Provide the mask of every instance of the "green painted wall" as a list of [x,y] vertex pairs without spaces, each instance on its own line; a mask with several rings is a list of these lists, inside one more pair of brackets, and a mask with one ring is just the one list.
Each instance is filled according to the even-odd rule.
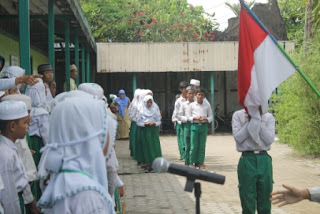
[[[1,55],[5,58],[6,62],[6,66],[10,66],[10,55],[16,56],[19,61],[19,43],[17,40],[10,38],[6,35],[2,35],[0,31],[0,55]],[[30,54],[32,58],[32,72],[30,73],[36,74],[37,72],[37,67],[39,64],[48,63],[48,57],[40,52],[35,50],[31,48],[31,52]]]

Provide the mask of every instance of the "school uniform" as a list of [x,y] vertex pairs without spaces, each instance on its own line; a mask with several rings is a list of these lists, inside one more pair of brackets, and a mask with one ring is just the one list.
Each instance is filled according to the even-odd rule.
[[[140,136],[142,147],[144,158],[144,163],[148,164],[152,164],[155,158],[163,156],[162,155],[160,143],[159,136],[159,131],[158,127],[161,123],[161,121],[159,117],[158,110],[153,104],[149,109],[147,106],[147,102],[152,99],[152,103],[154,102],[152,96],[150,95],[146,95],[143,100],[144,104],[143,108],[139,114],[137,122],[137,124],[140,128]],[[144,124],[148,122],[154,122],[156,126],[147,126]]]
[[136,155],[135,153],[136,129],[136,127],[137,107],[138,102],[139,94],[141,90],[139,89],[137,89],[134,94],[134,98],[131,103],[128,109],[128,113],[130,121],[131,121],[129,135],[129,142],[130,156],[134,157],[134,159]]
[[[33,196],[28,182],[28,178],[23,165],[21,159],[18,154],[18,150],[16,144],[6,137],[0,134],[0,176],[3,184],[0,188],[0,203],[3,207],[6,214],[17,214],[24,212],[24,204],[30,204],[33,200]],[[0,105],[0,120],[14,120],[26,117],[28,114],[26,106],[24,102],[20,101],[3,101]]]
[[[111,105],[119,110],[116,112],[118,124],[117,135],[117,139],[124,139],[129,138],[129,132],[130,122],[128,114],[128,108],[130,104],[130,99],[125,95],[125,91],[123,90],[119,90],[118,95],[118,96]],[[124,94],[124,98],[120,98],[120,94]]]
[[[192,124],[191,123],[190,146],[190,162],[191,164],[195,163],[197,165],[203,163],[204,163],[205,157],[206,139],[207,137],[208,123],[211,123],[213,119],[211,105],[205,102],[201,104],[198,103],[198,102],[194,102],[190,104],[189,108],[189,112],[187,113],[189,120]],[[201,116],[205,118],[209,121],[204,121],[194,120],[193,118],[198,116]]]
[[178,116],[179,111],[183,103],[187,102],[187,100],[181,96],[177,101],[176,99],[174,111],[172,117],[172,122],[176,123],[176,130],[178,146],[180,155],[180,159],[185,159],[185,146],[183,128],[184,126]]
[[[36,166],[38,167],[40,161],[41,155],[40,151],[43,146],[48,144],[49,138],[49,114],[47,110],[45,110],[46,103],[45,88],[44,83],[43,85],[42,79],[38,79],[39,82],[32,86],[27,86],[26,93],[24,93],[28,96],[32,98],[32,106],[30,114],[31,118],[30,125],[28,131],[30,137],[29,148],[34,151],[33,158]],[[39,181],[36,181],[32,187],[33,193],[37,201],[41,196],[41,191]]]
[[189,110],[191,102],[187,101],[183,103],[179,111],[178,116],[182,123],[183,129],[183,134],[185,146],[185,165],[189,165],[190,163],[190,146],[191,148],[190,141],[191,127],[191,123],[188,118],[187,115],[187,113]]
[[233,113],[232,124],[233,134],[236,144],[237,151],[242,153],[241,157],[238,164],[238,172],[239,192],[243,213],[254,214],[257,208],[258,213],[271,213],[271,201],[269,200],[272,189],[273,183],[272,160],[266,151],[270,151],[270,147],[274,140],[275,134],[275,120],[272,114],[268,113],[261,115],[259,134],[257,140],[254,141],[248,130],[249,120],[248,114],[244,110],[240,110]]
[[61,213],[62,210],[67,213],[103,213],[114,214],[112,200],[108,192],[108,184],[105,159],[102,150],[105,146],[107,138],[107,132],[108,126],[107,119],[108,115],[104,104],[100,101],[92,98],[80,97],[73,97],[61,101],[52,111],[50,125],[50,143],[45,146],[43,164],[47,172],[50,172],[51,179],[49,183],[38,202],[38,206],[44,210],[44,213]]

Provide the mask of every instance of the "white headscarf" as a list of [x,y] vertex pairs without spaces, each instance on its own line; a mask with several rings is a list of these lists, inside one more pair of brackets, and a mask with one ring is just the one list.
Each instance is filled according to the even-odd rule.
[[[22,76],[25,74],[25,70],[18,66],[9,66],[9,67],[5,69],[2,73],[2,77],[14,78]],[[18,93],[20,94],[20,90],[21,84],[19,84],[15,87],[13,87],[18,89]]]
[[18,66],[11,66],[7,68],[2,72],[2,77],[14,78],[17,77],[23,76],[25,74],[25,70]]
[[102,196],[110,208],[110,213],[113,213],[112,208],[112,200],[107,190],[107,182],[105,161],[101,147],[105,144],[106,140],[107,118],[107,114],[103,102],[90,98],[77,97],[66,99],[58,104],[53,110],[51,114],[49,143],[43,148],[46,150],[45,157],[43,162],[45,167],[53,176],[37,205],[42,208],[48,208],[53,206],[56,201],[76,194],[79,192],[87,190],[95,190]]
[[[150,117],[156,114],[157,114],[157,110],[152,96],[150,95],[146,95],[143,100],[144,103],[142,112],[140,113],[145,116]],[[148,108],[147,103],[150,99],[152,102],[152,104],[150,108],[149,106]]]
[[78,90],[74,90],[67,92],[63,92],[59,94],[55,97],[52,105],[52,109],[59,103],[65,100],[66,99],[74,97],[80,97],[93,98],[93,96],[85,92]]
[[97,97],[97,99],[102,100],[104,96],[104,92],[103,88],[99,85],[95,83],[83,83],[79,85],[78,90],[80,90]]
[[[109,138],[110,140],[107,154],[105,156],[107,160],[108,160],[112,151],[112,147],[114,146],[116,136],[117,126],[118,125],[116,120],[111,116],[113,116],[113,112],[112,114],[107,108],[108,119],[107,117],[108,123],[108,127],[107,134],[109,134]],[[95,98],[96,98],[105,102],[104,90],[103,89],[101,86],[95,83],[83,83],[79,85],[78,90],[83,91],[91,95]],[[107,102],[105,107],[108,108]]]
[[131,121],[135,121],[136,113],[137,105],[138,103],[141,90],[142,89],[136,89],[134,95],[134,97],[128,109],[128,114]]
[[30,115],[32,117],[41,115],[48,114],[48,111],[45,110],[46,104],[45,86],[44,85],[42,79],[38,78],[37,79],[38,81],[39,82],[32,86],[27,86],[25,94],[31,98],[32,100],[32,107]]

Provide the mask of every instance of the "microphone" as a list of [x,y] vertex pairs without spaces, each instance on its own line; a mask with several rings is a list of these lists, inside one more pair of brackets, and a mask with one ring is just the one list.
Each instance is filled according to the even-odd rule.
[[[225,182],[225,176],[214,173],[212,173],[193,168],[188,167],[188,166],[171,163],[164,159],[165,158],[157,157],[153,162],[152,167],[156,172],[160,173],[169,172],[169,173],[187,177],[187,183],[189,182],[188,181],[193,183],[196,179],[202,180],[214,183],[223,185]],[[188,189],[186,185],[185,191],[189,191],[190,189],[190,184]]]

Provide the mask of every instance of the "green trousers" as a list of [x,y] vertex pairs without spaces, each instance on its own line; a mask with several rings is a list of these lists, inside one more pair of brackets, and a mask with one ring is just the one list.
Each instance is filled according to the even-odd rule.
[[271,203],[269,199],[272,191],[273,183],[272,160],[270,156],[267,153],[263,154],[259,154],[247,153],[243,152],[238,164],[238,170],[239,191],[243,214],[254,214],[257,206],[258,214],[271,214]]
[[190,144],[190,164],[194,164],[193,163],[197,164],[204,163],[205,155],[206,142],[208,126],[207,123],[201,125],[194,123],[192,125],[191,123]]
[[24,200],[22,196],[22,194],[17,195],[19,196],[19,202],[21,214],[24,214],[25,207]]
[[148,126],[144,127],[140,127],[140,135],[142,144],[142,148],[145,161],[146,164],[152,164],[155,158],[156,159],[158,157],[162,157],[162,155],[159,137],[159,130],[157,126]]
[[[35,151],[35,153],[33,154],[33,158],[36,166],[37,168],[40,161],[41,155],[40,150],[43,146],[43,143],[42,138],[41,138],[37,136],[30,136],[30,139],[31,141],[28,140],[29,147],[30,149]],[[40,198],[42,194],[40,187],[39,180],[35,181],[34,181],[32,186],[31,189],[31,190],[36,201],[38,201]]]
[[183,130],[183,124],[176,123],[176,129],[177,139],[180,156],[180,159],[185,159],[185,147],[184,143]]
[[185,165],[189,165],[190,163],[190,141],[191,127],[191,123],[189,122],[187,123],[185,123],[183,129],[184,135],[185,151]]
[[137,162],[141,163],[145,163],[142,147],[141,136],[140,137],[141,129],[143,127],[137,126],[136,127],[135,145],[135,158]]
[[135,121],[131,121],[129,136],[130,138],[128,139],[130,139],[129,143],[130,155],[133,157],[135,157],[135,147],[136,131],[136,126],[137,126]]

